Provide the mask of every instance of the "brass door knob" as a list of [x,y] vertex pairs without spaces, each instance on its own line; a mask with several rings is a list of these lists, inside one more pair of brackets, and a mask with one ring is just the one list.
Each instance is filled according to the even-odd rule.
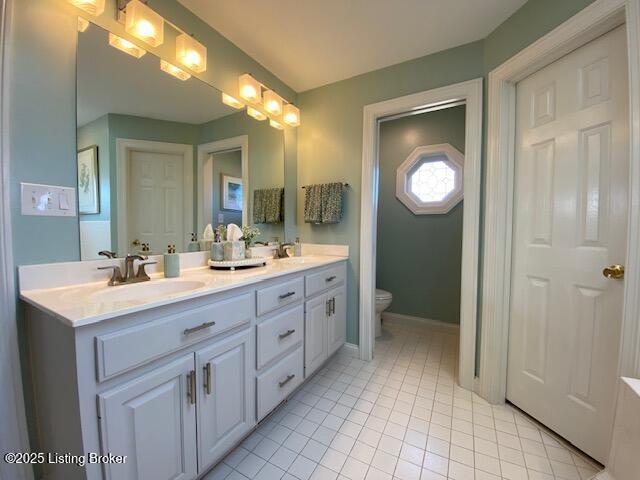
[[604,268],[603,270],[603,274],[606,278],[613,279],[623,279],[625,271],[624,266],[619,264],[615,264]]

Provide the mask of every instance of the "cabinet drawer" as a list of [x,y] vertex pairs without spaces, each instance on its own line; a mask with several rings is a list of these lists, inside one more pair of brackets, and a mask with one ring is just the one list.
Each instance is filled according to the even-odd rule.
[[257,290],[257,315],[260,316],[297,301],[303,297],[303,290],[304,286],[302,278],[298,278],[269,287]]
[[283,352],[302,340],[303,336],[304,320],[304,307],[300,305],[277,315],[257,325],[257,368],[260,369]]
[[299,386],[303,379],[303,348],[301,346],[257,378],[257,413],[259,421]]
[[344,263],[339,265],[325,269],[319,272],[307,275],[305,280],[306,296],[311,296],[324,291],[345,281],[346,275],[346,267]]
[[103,380],[126,371],[176,350],[184,346],[221,333],[251,321],[253,308],[253,297],[252,292],[168,316],[118,331],[96,337],[98,381]]

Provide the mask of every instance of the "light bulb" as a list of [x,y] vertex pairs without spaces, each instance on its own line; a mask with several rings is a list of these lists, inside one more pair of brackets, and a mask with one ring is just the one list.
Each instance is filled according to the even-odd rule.
[[126,7],[126,15],[125,28],[128,33],[150,45],[155,47],[161,45],[164,40],[164,18],[139,0],[131,0]]
[[239,77],[239,93],[241,97],[251,103],[259,103],[262,98],[261,91],[261,87],[260,83],[249,74],[244,74]]

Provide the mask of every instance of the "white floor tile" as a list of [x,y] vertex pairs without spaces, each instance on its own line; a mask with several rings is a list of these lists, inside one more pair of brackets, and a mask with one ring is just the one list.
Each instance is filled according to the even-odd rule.
[[597,474],[597,464],[536,423],[511,405],[491,405],[477,395],[456,385],[457,351],[457,335],[434,331],[431,327],[390,321],[384,323],[385,335],[376,342],[373,362],[364,362],[345,353],[339,353],[325,366],[288,402],[264,422],[204,478],[210,480],[586,480]]

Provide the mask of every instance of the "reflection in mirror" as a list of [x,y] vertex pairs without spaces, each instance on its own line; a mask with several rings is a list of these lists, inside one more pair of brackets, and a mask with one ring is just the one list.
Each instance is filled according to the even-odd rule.
[[161,254],[173,243],[178,251],[193,251],[200,248],[203,231],[208,224],[256,225],[262,233],[257,240],[264,242],[282,240],[284,235],[284,143],[282,131],[270,127],[267,121],[259,122],[249,117],[246,113],[223,104],[218,90],[193,77],[183,81],[161,70],[161,60],[150,53],[136,58],[110,46],[108,32],[93,24],[85,32],[79,33],[77,67],[77,118],[78,186],[82,260],[99,258],[98,251],[114,251],[121,257],[129,253]]

